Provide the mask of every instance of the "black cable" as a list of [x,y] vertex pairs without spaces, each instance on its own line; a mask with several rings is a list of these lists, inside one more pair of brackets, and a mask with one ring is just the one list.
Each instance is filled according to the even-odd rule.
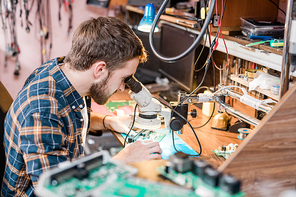
[[[215,107],[214,106],[211,114],[208,120],[202,125],[197,127],[193,127],[194,129],[198,129],[203,127],[208,124],[211,119],[212,118],[215,111]],[[200,87],[200,89],[201,89],[201,88]]]
[[210,116],[208,120],[202,125],[197,127],[193,127],[194,129],[198,129],[203,127],[208,124],[211,119],[212,118],[215,111],[215,107],[214,107]]
[[161,6],[153,22],[151,30],[149,34],[149,43],[152,50],[155,55],[162,61],[171,63],[184,58],[189,54],[198,46],[200,42],[203,38],[203,36],[210,22],[213,12],[216,0],[211,0],[210,8],[209,9],[208,14],[204,22],[204,24],[202,28],[198,37],[197,38],[189,48],[181,54],[174,57],[167,57],[162,55],[157,52],[154,46],[153,41],[153,36],[154,30],[158,21],[166,6],[169,0],[165,0]]
[[33,24],[29,21],[29,15],[31,11],[35,0],[32,0],[30,8],[29,9],[28,1],[24,3],[25,16],[26,22],[26,26],[27,24],[26,29],[27,33],[31,32],[30,31],[30,27],[28,26]]
[[[210,37],[208,37],[209,39],[210,50],[209,51],[209,56],[206,61],[205,71],[202,79],[198,86],[189,94],[180,101],[175,108],[175,109],[180,105],[189,97],[193,94],[200,88],[203,83],[207,73],[209,66],[211,56],[212,52],[212,49],[214,45],[215,44],[211,43]],[[207,31],[209,35],[209,31],[207,29]]]
[[[206,61],[205,61],[203,66],[200,68],[196,70],[196,67],[197,63],[201,56],[203,52],[205,45],[206,44],[204,44],[196,60],[195,59],[194,68],[194,72],[196,72],[196,73],[200,71],[205,67],[206,63]],[[205,40],[207,40],[207,35],[206,38]]]
[[61,24],[61,12],[62,0],[59,0],[58,14],[59,24]]
[[225,10],[227,3],[226,5],[227,0],[225,0],[223,10],[221,15],[221,19],[220,22],[222,22]]
[[136,109],[138,105],[137,103],[134,108],[134,112],[133,121],[131,127],[124,140],[124,146],[122,147],[125,147],[126,141],[128,137],[134,126],[136,114]]
[[21,22],[21,27],[23,27],[22,12],[23,14],[22,5],[20,2],[20,15],[19,15]]
[[69,10],[69,20],[68,29],[67,36],[71,35],[70,34],[71,28],[72,30],[72,24],[73,14],[73,10],[71,0],[69,0],[69,6],[68,4]]
[[[213,45],[215,44],[211,43],[210,36],[208,38],[210,47],[209,56],[207,59],[206,65],[205,72],[201,81],[197,87],[188,95],[182,99],[174,109],[167,105],[168,104],[163,103],[163,104],[171,109],[180,117],[186,121],[191,128],[199,144],[200,148],[200,152],[198,156],[202,153],[201,145],[197,136],[194,130],[194,129],[186,118],[185,118],[175,110],[177,106],[179,106],[181,104],[189,97],[201,88],[201,86],[203,83],[209,67],[210,59],[212,56],[212,48],[215,46]],[[173,133],[172,131],[172,135],[173,145],[174,149],[178,152],[178,151],[175,146]],[[201,127],[205,126],[210,120],[209,118],[208,121],[203,125]],[[207,33],[210,34],[208,29],[207,28]],[[217,36],[219,34],[216,34],[216,38]],[[214,112],[213,110],[212,115]],[[160,102],[162,103],[161,100]],[[192,156],[191,154],[190,156]],[[196,156],[195,154],[194,156]]]
[[286,15],[285,11],[280,8],[276,3],[271,0],[268,0],[275,5],[279,10],[283,12],[285,16],[286,16]]
[[[201,128],[208,124],[211,119],[212,118],[215,111],[215,107],[214,107],[211,114],[209,118],[203,125],[196,127],[193,128],[196,129]],[[228,0],[225,0],[224,5],[224,6],[221,16],[221,21],[222,19],[223,18],[226,5],[226,1]],[[214,91],[216,86],[215,81],[215,69],[213,65],[214,75]],[[212,63],[214,61],[213,58],[213,56],[211,56]],[[218,31],[216,32],[219,32],[219,28],[218,26]],[[216,36],[218,35],[217,33]],[[200,87],[199,89],[201,89]]]
[[[186,155],[193,156],[198,156],[202,153],[202,149],[199,139],[194,130],[192,126],[189,121],[178,112],[173,108],[165,103],[161,102],[158,98],[154,97],[152,98],[154,98],[160,102],[164,105],[169,108],[180,117],[184,120],[185,120],[192,130],[199,145],[200,151],[197,155],[192,155],[188,154]],[[173,134],[174,136],[174,131],[172,131],[173,143],[174,149],[178,152],[179,152],[176,148],[174,143],[174,139]]]
[[[8,42],[7,38],[8,40],[7,35],[7,28],[6,23],[3,16],[2,4],[2,0],[0,0],[0,10],[2,25],[2,27],[4,35],[5,51],[7,51],[8,43],[6,42]],[[7,52],[5,52],[5,54],[4,67],[7,67]],[[4,1],[3,4],[4,6]]]

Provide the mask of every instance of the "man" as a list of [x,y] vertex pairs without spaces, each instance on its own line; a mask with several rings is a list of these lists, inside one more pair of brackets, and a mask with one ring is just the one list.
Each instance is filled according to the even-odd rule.
[[[118,132],[128,132],[128,127],[122,123],[123,118],[107,116],[91,113],[83,98],[88,95],[99,104],[104,104],[107,100],[117,89],[123,91],[125,86],[124,79],[135,73],[138,63],[146,60],[146,53],[140,40],[126,24],[115,18],[100,17],[83,22],[74,33],[71,50],[66,57],[57,58],[45,63],[31,74],[12,105],[6,117],[4,141],[6,156],[6,165],[1,194],[5,196],[34,196],[34,189],[38,183],[38,179],[41,173],[63,161],[71,161],[84,155],[84,149],[85,137],[88,130],[101,130],[105,127]],[[162,153],[158,143],[150,141],[148,142],[136,142],[123,149],[114,159],[127,163],[153,159],[160,159],[162,155],[150,153]]]

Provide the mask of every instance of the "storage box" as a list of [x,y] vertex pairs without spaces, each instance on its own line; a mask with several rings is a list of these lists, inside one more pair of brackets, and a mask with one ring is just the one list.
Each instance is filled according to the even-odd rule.
[[250,17],[249,17],[240,17],[241,21],[241,28],[243,35],[248,36],[272,36],[275,38],[283,38],[284,34],[284,24],[277,22],[275,22],[275,19],[271,18]]

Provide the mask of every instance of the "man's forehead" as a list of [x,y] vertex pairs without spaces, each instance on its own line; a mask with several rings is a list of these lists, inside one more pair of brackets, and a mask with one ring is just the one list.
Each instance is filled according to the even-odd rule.
[[126,62],[125,66],[117,70],[119,74],[121,74],[122,77],[127,77],[133,75],[135,73],[139,63],[139,59],[137,58],[135,58]]

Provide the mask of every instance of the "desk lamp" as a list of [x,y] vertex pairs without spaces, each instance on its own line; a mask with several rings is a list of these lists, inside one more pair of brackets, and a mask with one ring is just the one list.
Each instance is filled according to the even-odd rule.
[[[155,16],[155,7],[154,5],[150,3],[145,6],[144,15],[140,22],[138,26],[138,30],[144,32],[150,32],[151,30],[152,24],[154,20]],[[153,32],[159,32],[159,29],[157,25],[156,26]]]

